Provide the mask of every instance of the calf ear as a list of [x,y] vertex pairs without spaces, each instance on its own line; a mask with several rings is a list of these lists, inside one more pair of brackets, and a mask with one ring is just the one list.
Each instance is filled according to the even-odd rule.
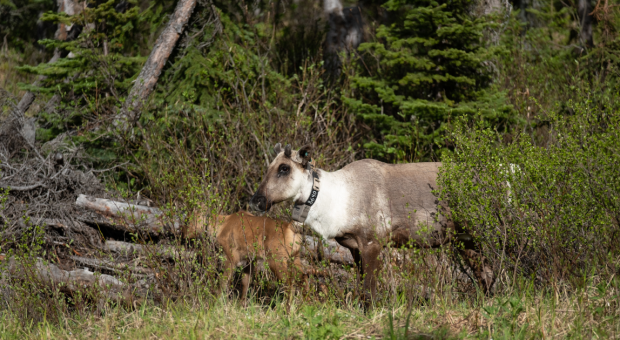
[[288,144],[285,147],[284,152],[286,157],[290,158],[291,156],[291,151],[292,153],[291,146],[292,145]]
[[298,152],[298,156],[302,161],[302,165],[305,167],[310,160],[311,162],[312,150],[312,146],[310,145],[305,145],[307,146],[303,146]]
[[281,145],[282,144],[278,143],[274,146],[274,150],[277,156],[282,150],[283,150]]

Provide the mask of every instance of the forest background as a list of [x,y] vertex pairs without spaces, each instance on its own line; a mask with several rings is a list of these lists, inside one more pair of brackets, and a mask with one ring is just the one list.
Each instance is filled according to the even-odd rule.
[[[78,337],[193,336],[341,338],[362,336],[407,337],[612,337],[620,334],[620,248],[617,241],[620,228],[620,120],[618,96],[620,75],[620,5],[608,0],[404,0],[345,2],[344,6],[357,6],[364,16],[364,42],[355,51],[341,51],[339,73],[326,69],[325,38],[330,26],[322,1],[198,1],[152,92],[129,121],[122,118],[123,106],[154,44],[180,1],[88,1],[72,12],[61,10],[66,1],[38,0],[0,0],[0,79],[3,127],[18,118],[21,139],[9,138],[11,132],[0,126],[2,157],[0,161],[0,253],[25,259],[42,258],[61,265],[75,252],[91,252],[83,243],[59,246],[31,217],[67,218],[66,202],[74,202],[79,194],[95,194],[137,201],[146,199],[170,215],[190,218],[197,207],[228,214],[245,208],[272,157],[275,143],[314,144],[318,167],[332,171],[362,157],[392,162],[444,161],[437,194],[450,202],[455,218],[465,221],[498,275],[493,296],[483,296],[449,250],[401,250],[402,260],[386,259],[380,285],[385,293],[372,313],[366,314],[358,307],[351,271],[316,281],[317,291],[288,300],[272,291],[269,274],[254,282],[252,308],[244,309],[212,293],[218,278],[217,261],[171,262],[157,282],[175,302],[150,301],[131,307],[115,304],[93,307],[91,293],[70,296],[28,279],[10,281],[13,293],[2,295],[0,334],[4,337]],[[66,165],[95,177],[97,185],[79,183],[51,195],[24,175],[20,191],[10,177],[40,160],[52,161],[59,153]],[[153,239],[138,233],[115,237],[100,232],[99,237],[130,239],[141,244],[170,244],[189,249],[208,248],[213,260],[221,255],[208,238],[190,241],[172,234]],[[20,113],[18,104],[24,95],[34,95],[33,103]],[[269,214],[289,220],[285,204]],[[161,266],[154,257],[141,265],[150,269]],[[333,266],[317,260],[314,266]],[[432,298],[421,287],[430,287]]]

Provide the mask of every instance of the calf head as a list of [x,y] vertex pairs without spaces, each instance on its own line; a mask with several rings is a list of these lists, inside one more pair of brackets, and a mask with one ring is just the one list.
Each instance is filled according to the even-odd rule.
[[285,201],[295,201],[299,199],[302,193],[303,188],[308,182],[308,172],[306,169],[308,163],[311,159],[311,146],[304,146],[299,151],[291,150],[290,144],[283,148],[279,142],[274,148],[277,155],[268,168],[265,176],[257,191],[250,201],[250,207],[255,210],[260,211],[268,211],[273,204]]

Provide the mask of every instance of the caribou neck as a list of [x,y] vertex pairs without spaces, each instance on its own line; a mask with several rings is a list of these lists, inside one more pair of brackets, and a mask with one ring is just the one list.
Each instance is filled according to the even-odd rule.
[[[346,173],[342,170],[333,172],[329,172],[317,169],[318,175],[320,182],[320,190],[315,202],[312,206],[304,223],[318,233],[322,235],[325,239],[329,239],[340,236],[349,222],[347,217],[349,202],[349,193],[346,187]],[[295,201],[296,204],[304,204],[308,199],[312,190],[313,182],[311,172],[307,171],[308,176],[306,181],[302,187],[300,193]]]
[[[302,187],[298,196],[293,202],[297,205],[302,205],[306,203],[310,196],[312,190],[313,184],[312,170],[306,170],[307,177],[305,182]],[[314,170],[318,173],[320,180],[326,172],[319,169]]]

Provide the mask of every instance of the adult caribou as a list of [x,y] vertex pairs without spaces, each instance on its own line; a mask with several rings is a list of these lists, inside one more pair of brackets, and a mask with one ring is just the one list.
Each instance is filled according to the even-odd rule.
[[249,203],[252,208],[259,211],[268,211],[273,204],[285,201],[294,201],[293,219],[306,224],[326,239],[333,239],[351,251],[358,268],[358,278],[363,277],[364,299],[368,305],[376,297],[376,272],[380,267],[379,255],[383,246],[389,242],[395,247],[408,246],[425,248],[442,246],[456,238],[462,241],[464,247],[459,247],[459,251],[473,271],[479,284],[486,293],[493,285],[493,273],[483,257],[477,252],[472,238],[463,233],[463,228],[449,219],[449,208],[431,192],[436,188],[436,180],[441,163],[386,164],[376,160],[366,159],[353,162],[336,172],[327,172],[313,167],[311,146],[305,146],[294,152],[289,144],[284,148],[278,143],[275,147],[276,157],[270,165],[262,182]]

